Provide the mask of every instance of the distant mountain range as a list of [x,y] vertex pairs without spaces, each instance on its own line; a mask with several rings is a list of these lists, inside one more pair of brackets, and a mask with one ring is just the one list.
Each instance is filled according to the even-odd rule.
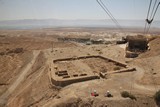
[[[0,29],[26,29],[41,28],[45,28],[62,27],[116,27],[114,23],[110,20],[104,20],[106,19],[98,20],[87,20],[89,19],[85,20],[86,19],[80,20],[68,20],[52,19],[26,19],[22,20],[14,20],[4,21],[0,21]],[[138,27],[143,28],[145,24],[145,21],[143,20],[118,20],[119,24],[123,27],[134,27],[132,28]],[[154,21],[152,25],[152,29],[154,27],[156,28],[160,28],[160,21]]]

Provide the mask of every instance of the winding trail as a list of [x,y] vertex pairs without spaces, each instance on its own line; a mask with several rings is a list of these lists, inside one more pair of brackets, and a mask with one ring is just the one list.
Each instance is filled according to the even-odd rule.
[[[141,68],[136,66],[137,71],[136,72],[134,75],[135,80],[140,80],[142,80],[140,79],[144,76],[145,70]],[[149,91],[155,91],[154,87],[150,87],[140,84],[139,84],[135,81],[134,83],[134,87],[138,89]]]
[[33,51],[33,58],[30,63],[27,64],[22,70],[20,74],[13,84],[11,85],[5,93],[0,96],[0,104],[5,104],[6,101],[9,96],[18,86],[25,78],[26,75],[31,68],[35,62],[38,55],[39,55],[40,51]]
[[[134,77],[134,88],[136,88],[140,90],[149,91],[154,92],[155,91],[155,87],[153,86],[151,86],[140,84],[137,83],[136,80],[141,80],[143,77],[145,73],[145,70],[141,67],[133,65],[131,66],[133,66],[137,69],[134,73],[133,75]],[[125,50],[126,44],[122,44],[117,46],[119,46],[119,47]]]

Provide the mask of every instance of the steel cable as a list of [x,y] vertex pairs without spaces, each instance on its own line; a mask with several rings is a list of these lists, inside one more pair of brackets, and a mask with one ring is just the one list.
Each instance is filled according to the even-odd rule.
[[[146,21],[148,19],[149,15],[152,2],[152,0],[150,0],[150,3],[148,9]],[[146,33],[147,21],[145,23],[144,34]]]
[[[153,20],[154,20],[154,18],[157,12],[158,8],[160,4],[160,2],[159,2],[155,10],[152,18],[150,19]],[[149,31],[152,23],[150,23],[146,32],[146,35]]]
[[124,31],[121,26],[118,22],[114,17],[112,14],[106,6],[101,0],[96,0],[97,2],[105,12],[106,14],[107,12],[107,14],[115,24],[118,29],[123,32],[124,32]]

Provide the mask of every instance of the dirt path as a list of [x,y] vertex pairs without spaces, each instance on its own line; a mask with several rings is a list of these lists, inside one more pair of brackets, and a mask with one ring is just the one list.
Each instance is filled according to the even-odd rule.
[[[140,80],[143,76],[145,72],[142,68],[136,66],[137,71],[136,72],[134,75],[135,79],[136,80]],[[147,87],[141,84],[141,85],[136,83],[135,81],[134,83],[134,87],[138,89],[149,91],[154,91],[154,88],[152,87]]]
[[42,67],[40,70],[39,74],[33,79],[24,86],[26,87],[24,87],[17,93],[16,94],[13,98],[12,96],[12,99],[7,103],[7,107],[8,105],[12,105],[12,103],[16,98],[17,97],[22,93],[23,93],[25,89],[26,89],[33,84],[33,82],[37,81],[39,78],[40,80],[40,78],[44,72],[45,70],[44,71],[45,67]]
[[1,97],[0,95],[0,104],[4,104],[6,99],[7,99],[10,94],[15,90],[20,83],[24,80],[27,73],[31,68],[35,62],[38,55],[39,55],[40,51],[34,51],[33,54],[33,58],[31,62],[29,63],[27,63],[29,64],[25,66],[25,69],[24,67],[21,73],[17,79],[15,81],[8,89],[4,94],[3,93]]
[[[134,75],[133,73],[134,81],[134,88],[138,89],[139,90],[147,91],[148,93],[148,91],[151,92],[155,92],[155,88],[156,87],[147,85],[139,84],[135,81],[140,80],[142,80],[140,79],[144,76],[145,70],[144,69],[138,66],[135,66],[137,70],[136,70]],[[155,86],[158,87],[160,86]]]

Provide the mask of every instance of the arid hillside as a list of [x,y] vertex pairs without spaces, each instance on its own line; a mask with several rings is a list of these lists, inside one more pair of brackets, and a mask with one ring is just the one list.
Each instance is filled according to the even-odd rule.
[[[116,44],[121,38],[126,36],[124,34],[119,32],[114,29],[97,28],[56,28],[54,29],[16,30],[1,30],[0,33],[0,101],[0,107],[155,107],[156,105],[153,96],[160,88],[160,44],[160,38],[156,37],[148,43],[151,49],[141,54],[136,58],[125,58],[125,50],[126,44]],[[57,85],[52,81],[57,71],[66,72],[65,76],[57,77],[62,80],[68,85],[63,86]],[[68,84],[65,82],[73,77],[81,78],[89,76],[98,76],[100,77],[90,80],[86,80],[78,81]],[[135,97],[135,99],[122,97],[121,92],[126,91]],[[135,30],[130,30],[126,33],[133,35],[140,34]],[[106,97],[105,95],[108,90],[112,95],[112,97]],[[98,94],[96,97],[91,94],[95,89]],[[130,68],[135,68],[131,70],[127,70]],[[53,62],[58,60],[59,62]],[[103,72],[106,75],[102,75]]]

